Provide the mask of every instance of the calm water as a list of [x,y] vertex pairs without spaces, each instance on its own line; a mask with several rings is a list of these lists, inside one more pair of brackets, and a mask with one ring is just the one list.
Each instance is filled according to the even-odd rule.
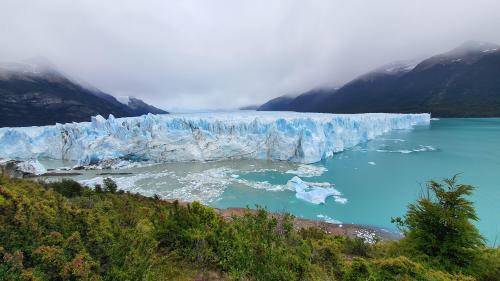
[[[394,230],[390,220],[391,216],[404,215],[407,204],[416,200],[426,182],[430,179],[439,179],[461,173],[460,182],[472,184],[478,187],[472,197],[481,220],[476,224],[492,245],[496,238],[500,239],[500,119],[443,119],[434,121],[428,126],[423,126],[410,130],[395,131],[373,141],[336,155],[332,158],[313,165],[299,165],[290,163],[262,161],[228,161],[209,163],[199,163],[165,164],[124,170],[134,173],[130,176],[113,176],[122,188],[148,195],[158,194],[168,198],[178,198],[188,200],[199,200],[215,207],[247,207],[263,206],[273,211],[286,211],[300,217],[372,225]],[[344,205],[331,198],[326,199],[326,204],[316,205],[296,198],[294,192],[286,189],[286,184],[294,175],[287,170],[307,169],[298,175],[308,182],[328,182],[334,184],[347,200]],[[96,172],[92,171],[76,178],[80,180],[98,180]]]

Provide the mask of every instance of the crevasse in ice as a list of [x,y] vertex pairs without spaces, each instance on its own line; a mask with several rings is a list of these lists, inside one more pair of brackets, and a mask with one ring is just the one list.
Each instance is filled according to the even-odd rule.
[[97,164],[112,160],[165,162],[178,161],[208,161],[226,159],[261,159],[280,160],[304,163],[313,163],[394,129],[408,129],[420,124],[430,124],[430,114],[385,114],[381,113],[359,114],[335,114],[276,112],[234,112],[232,113],[202,113],[194,114],[146,115],[138,117],[114,118],[111,114],[107,120],[101,116],[92,117],[91,122],[60,124],[49,126],[17,128],[0,128],[0,157],[23,159],[47,158],[79,161],[83,165]]

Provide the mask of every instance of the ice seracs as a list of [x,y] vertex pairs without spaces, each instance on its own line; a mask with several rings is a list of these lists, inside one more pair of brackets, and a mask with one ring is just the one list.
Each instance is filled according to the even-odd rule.
[[111,114],[107,120],[101,116],[92,117],[91,122],[60,124],[51,126],[16,128],[0,128],[0,157],[19,159],[34,159],[42,157],[77,161],[82,165],[98,165],[105,163],[126,161],[135,162],[141,161],[158,162],[189,161],[209,161],[227,159],[265,159],[289,161],[303,163],[313,163],[395,129],[409,129],[418,124],[430,124],[430,114],[330,114],[279,112],[239,112],[231,113],[214,113],[155,115],[148,114],[138,117],[114,118]]

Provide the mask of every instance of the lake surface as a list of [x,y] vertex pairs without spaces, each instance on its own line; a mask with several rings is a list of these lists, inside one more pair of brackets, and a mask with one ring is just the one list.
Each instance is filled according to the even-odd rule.
[[[238,160],[204,163],[171,163],[125,169],[118,172],[131,172],[133,175],[113,175],[119,186],[124,189],[149,195],[157,194],[166,198],[177,198],[183,200],[198,200],[214,207],[253,207],[260,205],[272,211],[288,212],[300,217],[322,220],[371,225],[394,230],[394,226],[390,222],[390,217],[404,215],[407,205],[417,199],[428,180],[449,177],[462,172],[458,182],[471,184],[478,187],[471,198],[475,204],[480,221],[476,223],[482,234],[488,238],[490,244],[495,243],[495,239],[500,239],[500,119],[442,119],[432,121],[429,126],[419,126],[411,130],[394,131],[374,140],[338,154],[333,157],[311,165],[304,165],[282,162]],[[327,198],[325,204],[314,204],[297,198],[295,193],[287,188],[287,182],[296,175],[307,182],[327,182],[335,185],[341,196]],[[90,185],[107,176],[96,174],[109,171],[84,171],[84,175],[74,178]],[[45,165],[56,167],[66,164],[59,161],[45,161]]]

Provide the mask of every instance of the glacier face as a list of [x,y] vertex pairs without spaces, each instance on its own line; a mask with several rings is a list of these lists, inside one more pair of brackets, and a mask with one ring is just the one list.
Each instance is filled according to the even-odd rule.
[[394,129],[408,129],[416,125],[430,124],[430,114],[385,114],[381,113],[359,114],[334,114],[279,112],[234,112],[232,113],[205,113],[191,114],[149,115],[115,119],[111,114],[107,120],[101,116],[92,117],[91,122],[60,124],[49,126],[17,128],[0,128],[0,157],[23,159],[47,158],[78,161],[82,165],[98,165],[107,161],[141,161],[162,162],[185,161],[209,161],[225,159],[261,159],[280,160],[304,163],[312,163],[371,139]]

